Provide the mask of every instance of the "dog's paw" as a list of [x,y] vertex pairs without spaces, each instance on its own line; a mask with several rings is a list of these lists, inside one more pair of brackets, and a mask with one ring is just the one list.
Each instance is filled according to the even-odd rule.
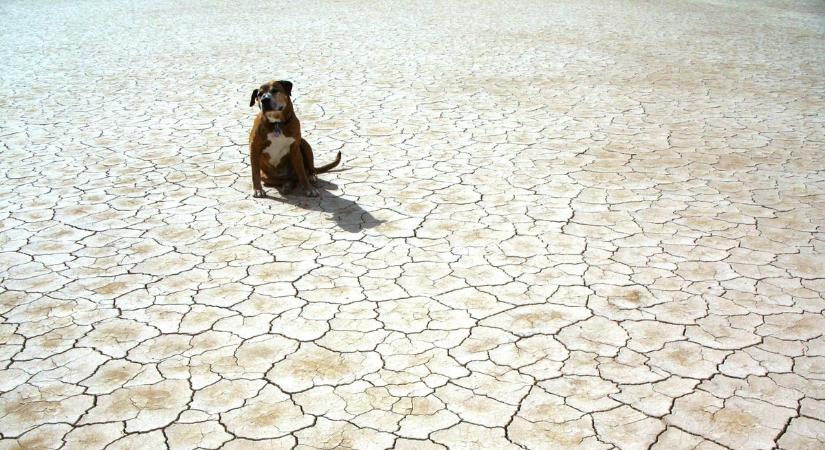
[[319,197],[320,195],[319,191],[315,188],[314,187],[310,187],[310,188],[305,189],[305,195],[308,197]]
[[266,197],[266,194],[263,189],[255,189],[253,195],[254,198],[261,198]]

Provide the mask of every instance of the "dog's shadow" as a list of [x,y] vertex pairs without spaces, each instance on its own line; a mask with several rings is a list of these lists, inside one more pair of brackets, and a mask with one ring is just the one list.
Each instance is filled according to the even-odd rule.
[[338,186],[331,182],[317,179],[316,187],[320,193],[320,197],[314,198],[302,195],[299,188],[295,188],[289,193],[284,193],[282,188],[273,187],[269,188],[278,192],[277,196],[267,195],[266,199],[282,202],[308,210],[328,213],[338,226],[345,231],[355,233],[361,230],[373,228],[385,222],[377,219],[354,201],[339,196],[331,192],[338,190]]

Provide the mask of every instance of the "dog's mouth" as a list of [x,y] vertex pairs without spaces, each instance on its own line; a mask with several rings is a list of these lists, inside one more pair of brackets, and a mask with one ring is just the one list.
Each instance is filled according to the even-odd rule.
[[273,111],[281,111],[284,109],[285,105],[280,105],[274,102],[263,102],[262,101],[261,106],[262,111],[266,112]]

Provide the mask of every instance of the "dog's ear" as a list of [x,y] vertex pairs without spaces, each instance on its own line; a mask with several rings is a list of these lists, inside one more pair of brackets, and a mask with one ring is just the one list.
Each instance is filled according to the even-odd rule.
[[254,90],[251,95],[250,101],[250,105],[249,106],[251,107],[255,105],[255,101],[259,91],[258,89],[254,89]]
[[278,82],[282,85],[286,92],[288,96],[291,96],[292,88],[293,86],[292,82],[285,80],[281,80]]

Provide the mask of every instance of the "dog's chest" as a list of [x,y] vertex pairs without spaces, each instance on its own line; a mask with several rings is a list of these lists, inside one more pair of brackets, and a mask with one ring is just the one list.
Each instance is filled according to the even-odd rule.
[[270,165],[278,165],[285,156],[289,154],[290,148],[295,138],[288,137],[279,131],[277,132],[271,132],[267,134],[267,140],[269,141],[269,145],[264,149],[263,153],[269,156]]

